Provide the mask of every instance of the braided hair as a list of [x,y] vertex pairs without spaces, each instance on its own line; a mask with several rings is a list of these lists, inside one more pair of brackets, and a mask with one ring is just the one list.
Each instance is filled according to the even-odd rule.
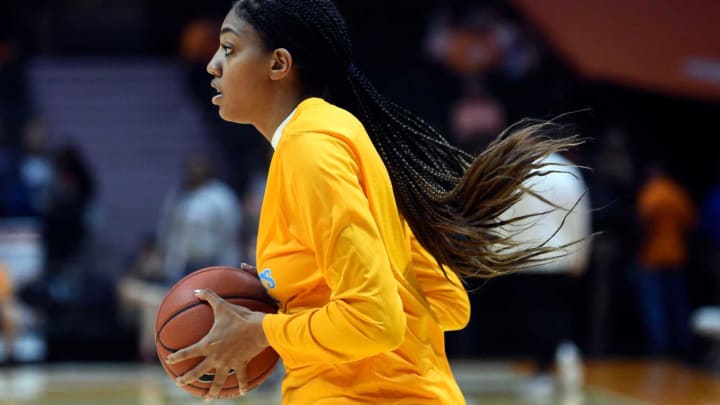
[[[352,48],[347,26],[331,0],[239,0],[232,6],[237,15],[254,27],[268,49],[286,48],[293,56],[305,95],[321,96],[354,114],[363,124],[389,173],[399,210],[420,243],[438,262],[461,276],[487,278],[546,262],[550,258],[562,256],[564,247],[550,247],[543,243],[528,247],[517,242],[502,228],[529,218],[501,219],[500,215],[518,201],[525,192],[542,198],[524,186],[532,178],[553,172],[541,161],[550,154],[568,149],[580,143],[576,137],[560,138],[547,135],[557,129],[554,123],[525,121],[506,130],[477,157],[452,145],[439,133],[420,118],[381,95],[352,62]],[[558,209],[562,209],[543,199],[547,203]]]

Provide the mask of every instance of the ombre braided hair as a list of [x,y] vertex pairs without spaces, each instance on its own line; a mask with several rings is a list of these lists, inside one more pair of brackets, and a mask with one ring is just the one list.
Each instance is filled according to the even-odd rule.
[[[255,28],[269,50],[285,48],[292,54],[306,95],[321,96],[354,114],[363,124],[389,172],[399,210],[418,240],[439,262],[461,276],[474,277],[490,277],[532,266],[563,255],[567,246],[550,247],[543,244],[517,249],[520,244],[500,228],[525,220],[528,216],[503,220],[499,216],[518,201],[525,192],[543,199],[525,186],[531,178],[552,172],[542,160],[552,153],[563,151],[580,143],[576,137],[560,138],[547,135],[557,130],[554,123],[525,121],[506,130],[477,157],[455,147],[423,120],[382,96],[352,62],[352,47],[346,24],[331,0],[239,0],[232,6],[237,15]],[[542,199],[557,209],[562,208]]]

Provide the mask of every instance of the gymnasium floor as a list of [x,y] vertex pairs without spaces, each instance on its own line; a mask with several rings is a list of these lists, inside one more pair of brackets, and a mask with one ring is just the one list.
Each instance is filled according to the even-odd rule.
[[[720,405],[720,376],[711,376],[665,362],[621,362],[597,362],[589,364],[586,370],[586,389],[581,395],[555,398],[541,402],[520,394],[517,389],[525,376],[521,368],[509,365],[480,363],[463,363],[455,366],[460,384],[468,396],[468,405],[716,405]],[[65,365],[61,366],[31,366],[0,370],[0,405],[26,404],[31,405],[89,405],[93,404],[122,405],[181,405],[204,404],[202,400],[192,398],[180,390],[158,367],[123,365]],[[257,405],[277,404],[279,400],[276,390],[251,392],[245,399],[214,402],[220,404]]]

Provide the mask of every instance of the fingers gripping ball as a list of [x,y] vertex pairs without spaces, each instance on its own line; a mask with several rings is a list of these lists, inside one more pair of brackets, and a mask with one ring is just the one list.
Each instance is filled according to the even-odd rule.
[[[213,311],[208,303],[197,298],[193,292],[199,289],[211,289],[231,304],[240,305],[255,311],[273,313],[277,311],[277,307],[264,288],[258,278],[245,271],[228,267],[209,267],[192,273],[181,280],[170,289],[160,305],[155,324],[155,339],[157,352],[163,367],[170,377],[174,379],[192,369],[204,359],[200,357],[169,365],[164,360],[169,354],[198,342],[209,332],[213,324]],[[271,373],[278,361],[278,354],[271,348],[267,348],[247,364],[247,389],[251,390],[261,384]],[[215,376],[211,373],[207,373],[193,383],[181,387],[195,396],[204,396],[208,391]],[[238,392],[238,384],[234,373],[227,378],[220,393],[220,398],[235,396]]]

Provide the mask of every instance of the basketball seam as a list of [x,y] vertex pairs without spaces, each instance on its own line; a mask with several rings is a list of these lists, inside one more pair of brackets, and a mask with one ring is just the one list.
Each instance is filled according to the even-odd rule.
[[222,266],[214,266],[195,271],[185,276],[181,279],[168,291],[167,296],[184,280],[191,277],[191,276],[195,276],[202,273],[219,269],[223,269],[230,270],[236,272],[243,272],[247,274],[248,273],[240,269],[230,267]]
[[[172,292],[181,285],[183,281],[193,276],[194,278],[197,274],[201,274],[205,272],[221,269],[229,270],[234,272],[243,273],[249,276],[251,275],[243,270],[231,267],[225,266],[214,266],[195,271],[185,276],[175,283],[167,292],[163,300],[160,305],[161,308],[164,303],[166,298],[171,295]],[[156,317],[156,325],[157,323],[157,315]]]

